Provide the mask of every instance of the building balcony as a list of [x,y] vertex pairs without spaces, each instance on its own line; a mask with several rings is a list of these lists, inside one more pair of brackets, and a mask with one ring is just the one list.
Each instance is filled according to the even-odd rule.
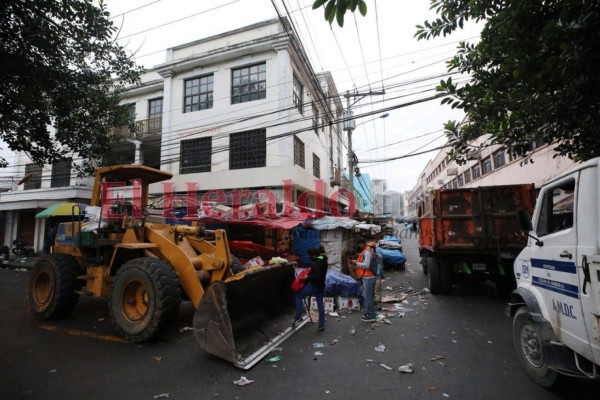
[[332,187],[339,186],[341,185],[342,181],[342,176],[341,172],[339,168],[333,168],[332,175],[330,179],[330,184]]
[[113,133],[114,135],[122,137],[126,139],[138,139],[147,136],[153,135],[157,135],[162,133],[162,117],[155,117],[136,121],[134,127],[133,132],[128,126],[120,127],[113,127]]

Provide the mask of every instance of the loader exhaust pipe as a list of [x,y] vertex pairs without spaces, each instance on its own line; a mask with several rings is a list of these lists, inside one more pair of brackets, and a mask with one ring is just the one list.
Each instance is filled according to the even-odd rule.
[[295,306],[294,301],[295,295],[291,288],[294,277],[294,268],[290,265],[281,265],[262,268],[245,274],[241,278],[223,282],[214,282],[207,288],[200,304],[195,313],[193,322],[194,334],[203,349],[209,353],[229,361],[241,369],[248,370],[309,321],[307,316],[295,328],[291,325],[294,318]]

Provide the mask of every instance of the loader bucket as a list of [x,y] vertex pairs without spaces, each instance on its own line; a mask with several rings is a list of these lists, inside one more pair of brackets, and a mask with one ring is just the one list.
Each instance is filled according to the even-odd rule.
[[289,265],[262,268],[245,274],[241,279],[224,282],[214,282],[207,288],[194,316],[193,326],[195,336],[202,348],[211,354],[224,359],[245,370],[249,369],[306,323],[310,318],[306,317],[296,327],[292,327],[295,308],[294,301],[295,295],[291,288],[294,277],[294,268]]

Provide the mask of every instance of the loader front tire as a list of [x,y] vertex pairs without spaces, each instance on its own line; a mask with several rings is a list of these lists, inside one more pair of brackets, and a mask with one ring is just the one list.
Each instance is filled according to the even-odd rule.
[[81,288],[81,282],[77,278],[79,267],[75,258],[66,254],[54,254],[45,256],[38,260],[31,273],[28,286],[28,299],[30,308],[35,317],[43,320],[63,317],[75,308],[79,297],[77,291]]
[[167,329],[178,314],[181,298],[181,290],[176,273],[168,263],[160,259],[149,257],[144,257],[127,261],[118,271],[111,292],[109,303],[109,311],[113,324],[120,336],[132,342],[141,342],[150,340]]

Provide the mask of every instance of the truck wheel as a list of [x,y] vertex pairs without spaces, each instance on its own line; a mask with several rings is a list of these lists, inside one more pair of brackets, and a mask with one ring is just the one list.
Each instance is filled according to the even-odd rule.
[[526,307],[520,307],[514,315],[513,324],[513,338],[518,358],[522,366],[529,377],[542,387],[549,388],[555,386],[558,380],[558,373],[547,366],[544,355],[541,336],[529,312]]
[[424,256],[422,256],[421,259],[420,263],[421,263],[423,274],[426,275],[428,274],[428,270],[427,261],[428,257]]
[[63,254],[54,254],[49,256],[45,256],[38,260],[31,273],[28,286],[28,299],[30,308],[35,317],[43,320],[57,318],[61,317],[73,310],[77,303],[80,294],[75,291],[80,290],[82,282],[77,279],[79,270],[79,266],[75,258],[69,255]]
[[176,273],[167,262],[153,257],[144,257],[128,261],[118,271],[111,292],[109,302],[109,311],[114,326],[120,335],[131,342],[141,342],[149,340],[167,329],[178,314],[181,296],[181,290]]
[[441,290],[441,284],[440,269],[436,257],[430,256],[427,260],[428,275],[429,283],[429,289],[431,294],[439,294]]
[[444,294],[452,294],[453,290],[452,270],[452,266],[445,260],[440,260],[438,261],[441,286],[441,292]]

